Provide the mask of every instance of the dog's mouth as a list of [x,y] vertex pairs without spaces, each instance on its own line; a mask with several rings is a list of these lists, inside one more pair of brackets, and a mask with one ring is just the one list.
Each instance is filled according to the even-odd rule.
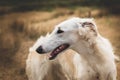
[[59,46],[53,50],[50,54],[49,60],[50,60],[54,59],[57,55],[67,49],[70,45],[68,44],[63,44]]

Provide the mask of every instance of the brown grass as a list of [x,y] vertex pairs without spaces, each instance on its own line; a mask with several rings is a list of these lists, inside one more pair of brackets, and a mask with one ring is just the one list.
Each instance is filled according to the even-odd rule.
[[[116,15],[110,15],[104,10],[85,7],[84,9],[82,8],[78,8],[74,10],[60,8],[56,8],[55,10],[51,12],[43,11],[42,12],[38,11],[34,11],[22,13],[15,13],[7,14],[3,16],[0,16],[0,60],[0,80],[27,80],[27,78],[25,74],[25,61],[27,57],[28,53],[28,49],[41,34],[43,35],[47,33],[52,31],[55,25],[68,18],[74,16],[82,17],[86,17],[88,15],[88,11],[91,11],[93,17],[95,17],[95,21],[97,22],[98,28],[101,34],[109,39],[112,43],[115,49],[115,54],[119,55],[120,56],[120,34],[119,35],[120,27],[119,28],[120,23],[119,20],[120,16]],[[120,80],[120,63],[117,63],[118,73],[118,80]]]

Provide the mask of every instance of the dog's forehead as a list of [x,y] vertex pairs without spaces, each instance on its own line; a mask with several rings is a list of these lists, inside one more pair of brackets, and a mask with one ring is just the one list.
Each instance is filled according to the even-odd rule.
[[66,20],[57,25],[56,24],[56,28],[64,29],[65,30],[69,30],[74,29],[78,27],[77,24],[78,20],[76,19],[68,19],[70,20]]

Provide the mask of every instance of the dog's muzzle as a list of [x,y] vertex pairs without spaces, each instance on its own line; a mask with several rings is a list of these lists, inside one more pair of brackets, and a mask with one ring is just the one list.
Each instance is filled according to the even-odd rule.
[[[69,48],[70,45],[65,43],[66,44],[62,44],[54,49],[50,54],[49,59],[50,60],[54,59],[58,54]],[[42,47],[43,46],[39,46],[36,50],[37,53],[42,54],[46,53]]]

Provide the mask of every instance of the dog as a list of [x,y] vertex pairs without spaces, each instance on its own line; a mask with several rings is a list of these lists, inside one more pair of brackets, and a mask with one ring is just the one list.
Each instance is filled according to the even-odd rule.
[[[67,79],[70,80],[116,80],[116,76],[117,74],[113,49],[110,43],[107,39],[100,35],[96,25],[94,19],[90,18],[79,18],[75,17],[77,18],[72,18],[65,21],[55,26],[55,28],[52,33],[46,36],[41,39],[43,41],[38,40],[37,46],[35,45],[32,49],[38,53],[43,55],[47,55],[47,61],[49,58],[49,61],[55,61],[53,60],[59,58],[59,60],[58,60],[54,60],[61,65],[62,65],[62,72],[64,72],[63,75],[67,76]],[[67,53],[62,53],[67,50],[70,49],[71,49],[77,52],[78,53],[72,53],[72,57],[69,57],[71,60],[73,67],[74,71],[72,73],[72,69],[68,68],[71,67],[69,63],[66,67],[65,65],[71,61],[63,60],[65,62],[60,63],[59,61],[62,57],[60,56],[64,56],[67,60]],[[40,66],[36,68],[36,72],[37,71],[41,68],[42,70],[41,74],[38,74],[41,72],[38,72],[35,76],[41,76],[44,72],[44,74],[50,71],[46,71],[46,70],[49,65],[46,65],[44,66],[41,62],[40,64],[45,67],[44,68],[40,67]],[[37,60],[33,62],[32,63],[31,65],[36,64],[37,67],[39,65],[35,62],[39,61],[39,62],[41,61]],[[34,79],[35,80],[43,80],[41,79],[35,79],[37,77],[34,77]],[[68,77],[72,74],[74,74],[70,77]],[[35,73],[33,72],[31,75],[32,75]],[[70,69],[71,71],[67,70]],[[46,63],[48,64],[50,62]],[[48,54],[45,53],[50,53]],[[38,55],[37,53],[36,55]],[[27,61],[29,62],[29,60]],[[29,65],[31,64],[27,64]],[[30,70],[29,68],[28,70]],[[29,73],[28,75],[30,75]],[[31,80],[33,80],[32,78]]]
[[[41,36],[34,44],[29,50],[28,59],[27,57],[26,64],[26,72],[28,79],[29,80],[77,80],[77,78],[76,74],[78,70],[77,64],[79,64],[79,61],[78,61],[80,57],[79,56],[76,52],[72,50],[68,50],[64,52],[65,53],[58,56],[60,57],[55,58],[57,59],[51,60],[47,59],[50,57],[46,54],[43,54],[41,55],[36,52],[36,48],[40,46],[38,45],[41,44],[44,40],[45,38]],[[47,34],[46,38],[48,36]],[[48,54],[50,54],[49,52]]]

